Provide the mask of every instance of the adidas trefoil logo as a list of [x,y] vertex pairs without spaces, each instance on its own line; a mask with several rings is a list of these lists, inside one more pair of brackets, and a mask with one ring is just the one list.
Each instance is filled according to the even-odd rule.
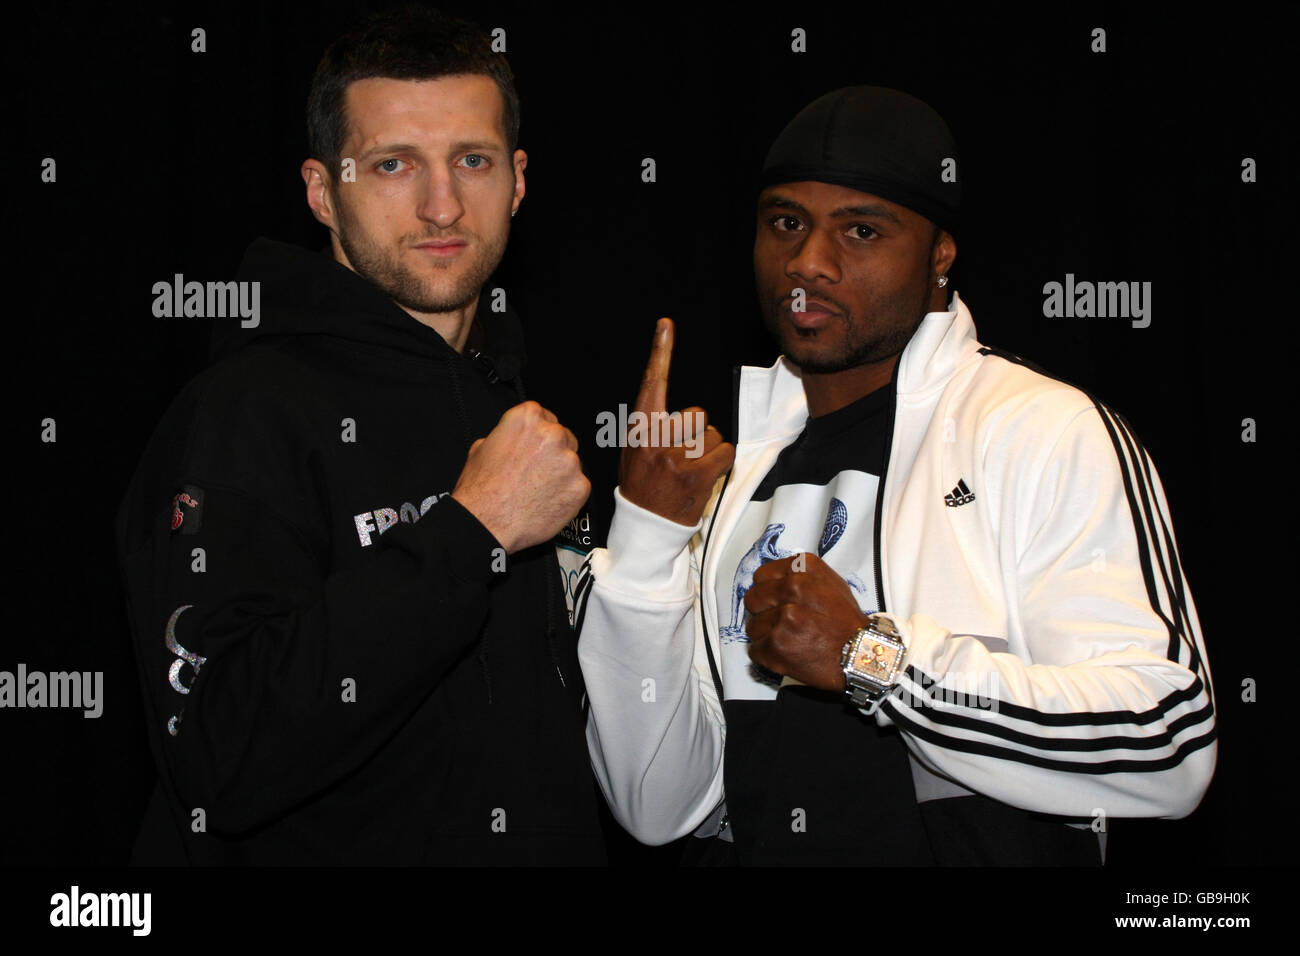
[[969,503],[975,500],[975,495],[970,490],[962,478],[951,492],[944,496],[945,504],[950,507],[958,507]]

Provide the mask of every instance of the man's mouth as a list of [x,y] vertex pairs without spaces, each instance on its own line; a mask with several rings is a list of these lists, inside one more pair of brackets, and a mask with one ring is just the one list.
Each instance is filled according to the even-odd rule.
[[448,258],[459,254],[468,244],[464,239],[448,239],[446,240],[428,240],[413,246],[419,253],[438,258]]
[[831,307],[817,300],[807,299],[804,303],[804,311],[795,311],[793,307],[794,301],[783,302],[783,310],[796,327],[802,329],[815,329],[824,326],[839,313]]

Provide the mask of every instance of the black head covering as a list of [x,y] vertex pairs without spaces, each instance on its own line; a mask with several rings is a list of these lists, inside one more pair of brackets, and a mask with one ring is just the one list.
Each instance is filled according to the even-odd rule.
[[827,93],[802,109],[777,137],[766,157],[759,187],[798,181],[826,182],[870,193],[908,208],[955,235],[961,192],[955,140],[943,119],[926,103],[908,94],[882,87],[854,86]]

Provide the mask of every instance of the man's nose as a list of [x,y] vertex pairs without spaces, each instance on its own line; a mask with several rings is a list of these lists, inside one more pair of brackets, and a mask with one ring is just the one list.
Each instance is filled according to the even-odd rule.
[[425,182],[417,213],[421,219],[435,224],[441,228],[448,228],[456,223],[464,213],[464,207],[458,192],[457,184],[450,170],[443,167],[434,167]]
[[840,278],[837,251],[833,237],[820,230],[810,230],[795,250],[786,267],[786,272],[788,276],[806,281],[821,279],[829,282],[838,282]]

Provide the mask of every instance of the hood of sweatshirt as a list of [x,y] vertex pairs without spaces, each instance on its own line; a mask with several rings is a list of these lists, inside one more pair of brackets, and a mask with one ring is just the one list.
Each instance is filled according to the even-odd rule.
[[[250,328],[233,321],[214,323],[209,358],[214,364],[250,343],[287,336],[328,336],[416,355],[446,359],[457,354],[436,331],[416,320],[376,285],[334,260],[327,252],[314,252],[294,245],[260,237],[249,246],[236,275],[237,281],[259,283],[259,322]],[[481,328],[482,344],[468,354],[479,353],[501,380],[514,383],[525,363],[522,326],[514,311],[495,312],[483,306],[487,298],[481,294],[474,322]]]

